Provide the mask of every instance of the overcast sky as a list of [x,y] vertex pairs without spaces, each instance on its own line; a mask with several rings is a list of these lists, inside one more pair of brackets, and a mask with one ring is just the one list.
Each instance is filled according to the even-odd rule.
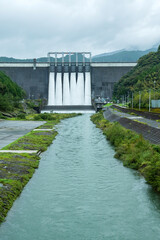
[[160,0],[0,0],[0,56],[14,57],[19,58],[33,58],[42,56],[46,56],[48,51],[91,51],[92,55],[122,49],[140,49],[142,50],[150,48],[154,45],[160,43]]

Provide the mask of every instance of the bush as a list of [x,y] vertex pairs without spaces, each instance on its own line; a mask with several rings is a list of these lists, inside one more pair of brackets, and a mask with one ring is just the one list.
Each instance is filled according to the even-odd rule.
[[126,129],[118,123],[111,123],[105,120],[102,113],[98,113],[92,116],[91,115],[91,119],[96,125],[96,126],[102,129],[105,136],[115,147],[116,152],[115,157],[123,161],[124,166],[140,171],[144,176],[149,184],[151,184],[155,190],[160,191],[160,146],[151,144],[147,141],[140,135],[136,134],[136,133]]
[[35,121],[37,121],[41,120],[42,122],[42,119],[40,115],[35,115],[34,118]]
[[17,118],[20,119],[26,119],[26,115],[23,113],[21,113],[17,115]]
[[2,72],[0,70],[0,110],[5,111],[13,111],[15,106],[18,107],[19,107],[19,102],[25,95],[25,93],[21,87],[20,87],[14,82],[6,75]]
[[0,119],[7,119],[7,117],[3,116],[0,112]]

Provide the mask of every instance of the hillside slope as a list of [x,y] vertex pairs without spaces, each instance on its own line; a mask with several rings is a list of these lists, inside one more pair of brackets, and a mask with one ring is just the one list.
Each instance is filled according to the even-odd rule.
[[12,111],[14,108],[19,106],[19,102],[25,95],[25,94],[24,90],[20,87],[14,82],[6,75],[2,72],[0,70],[0,111]]
[[145,91],[154,90],[158,94],[160,87],[160,45],[157,51],[158,52],[152,52],[142,57],[138,60],[138,64],[131,71],[121,78],[119,82],[114,85],[114,89],[113,94],[114,98],[119,99],[120,99],[122,95],[128,95],[128,93],[134,92]]

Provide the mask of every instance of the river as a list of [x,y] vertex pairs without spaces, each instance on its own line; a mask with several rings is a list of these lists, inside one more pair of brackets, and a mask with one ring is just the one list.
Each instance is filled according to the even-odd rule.
[[106,140],[100,129],[97,129],[90,119],[89,114],[74,118],[63,120],[57,127],[59,133],[53,143],[46,152],[41,155],[40,165],[33,177],[25,187],[20,197],[16,200],[5,221],[0,227],[0,240],[86,240],[156,240],[160,239],[160,196],[153,191],[145,182],[144,178],[139,175],[136,171],[123,167],[122,162],[114,158],[115,151],[112,147]]

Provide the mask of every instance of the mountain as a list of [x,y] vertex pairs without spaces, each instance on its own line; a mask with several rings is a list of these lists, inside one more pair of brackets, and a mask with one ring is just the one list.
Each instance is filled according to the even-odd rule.
[[115,99],[120,99],[123,95],[128,96],[129,93],[131,96],[131,92],[134,92],[134,95],[138,94],[137,95],[137,101],[139,98],[139,91],[143,92],[144,93],[143,100],[145,97],[148,104],[148,93],[150,89],[151,91],[152,99],[156,97],[154,96],[157,95],[157,100],[160,96],[160,90],[159,92],[160,86],[160,45],[157,51],[158,52],[151,52],[146,55],[141,57],[138,61],[137,65],[129,72],[120,79],[120,81],[115,84],[114,87],[113,95]]
[[[33,59],[19,59],[4,57],[0,57],[0,62],[33,62]],[[37,58],[36,61],[39,62],[48,62],[48,58],[46,57],[40,57],[42,58]],[[76,62],[76,54],[72,54],[71,56],[71,60],[72,62]],[[78,54],[78,61],[82,62],[83,60],[83,56],[82,54]],[[68,62],[69,60],[69,55],[66,55],[64,58],[64,62]],[[62,58],[57,58],[57,62],[62,62]],[[51,58],[51,62],[54,62],[55,60],[52,56]],[[85,61],[89,62],[89,59],[87,58],[85,58]]]
[[104,57],[112,55],[125,51],[125,49],[121,49],[121,50],[114,51],[112,52],[104,53],[97,55],[93,56],[92,59]]
[[[138,50],[128,51],[123,49],[112,52],[107,53],[103,53],[92,57],[92,62],[137,62],[138,59],[143,56],[149,53],[150,52],[155,52],[157,49],[155,45],[153,48],[143,51]],[[4,57],[0,57],[0,62],[33,62],[33,59],[19,59]],[[41,57],[36,59],[37,62],[48,62],[48,58],[46,57]],[[76,62],[76,55],[74,54],[71,55],[71,60],[72,62]],[[81,63],[83,61],[83,57],[82,54],[78,54],[78,59]],[[66,55],[64,58],[64,62],[68,62],[69,60],[69,55]],[[57,58],[58,63],[59,62],[62,62],[62,58]],[[56,60],[52,57],[51,56],[51,61],[53,62]],[[90,60],[87,58],[84,60],[88,62]]]
[[92,57],[92,62],[137,62],[138,59],[144,55],[145,55],[150,52],[154,52],[158,49],[156,48],[152,48],[144,51],[137,50],[135,51],[131,51],[121,50],[109,53],[105,53],[98,55]]

